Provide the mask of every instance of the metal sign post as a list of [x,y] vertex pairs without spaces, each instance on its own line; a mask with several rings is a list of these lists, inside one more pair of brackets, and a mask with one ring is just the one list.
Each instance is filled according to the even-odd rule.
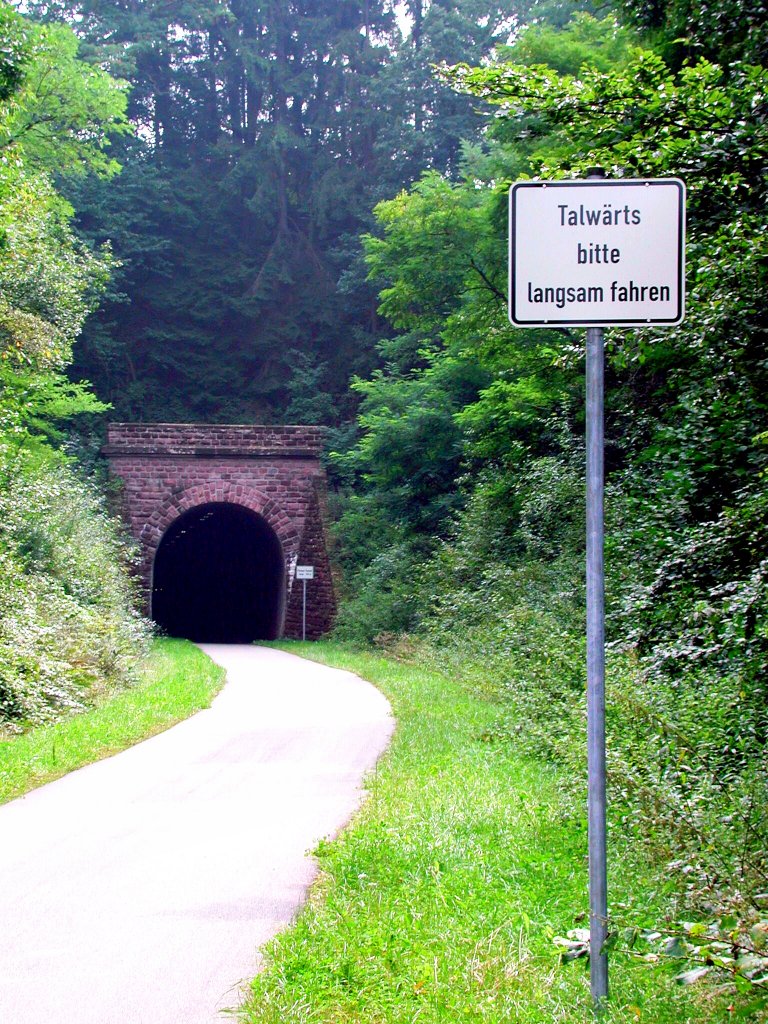
[[306,609],[307,587],[307,580],[314,580],[314,566],[296,565],[296,578],[303,581],[302,617],[302,640],[306,641]]
[[590,914],[590,976],[593,1001],[598,1010],[608,995],[608,971],[607,954],[603,951],[607,932],[607,845],[606,798],[604,595],[604,328],[588,328],[587,333],[586,360],[586,434],[587,456],[586,479],[586,560],[588,788],[588,827]]
[[573,326],[587,327],[586,362],[586,538],[588,810],[591,993],[598,1014],[608,998],[608,960],[605,948],[608,920],[607,869],[605,709],[604,518],[604,326],[672,326],[681,323],[684,313],[685,186],[678,179],[608,180],[599,168],[584,181],[518,181],[510,190],[509,318],[515,326],[531,328]]

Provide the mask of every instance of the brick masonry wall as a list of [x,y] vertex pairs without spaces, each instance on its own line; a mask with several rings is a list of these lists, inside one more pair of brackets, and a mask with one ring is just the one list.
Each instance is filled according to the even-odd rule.
[[[332,627],[335,610],[335,601],[326,541],[325,518],[326,506],[324,480],[315,479],[299,547],[297,565],[313,565],[315,569],[314,579],[307,581],[306,632],[307,639],[316,639],[326,633]],[[302,637],[302,626],[303,582],[296,580],[293,585],[287,605],[285,625],[285,635],[292,637]]]
[[141,545],[140,573],[146,610],[150,612],[154,558],[165,531],[178,516],[198,505],[213,502],[231,502],[249,508],[264,518],[278,535],[285,557],[285,637],[301,636],[301,581],[294,581],[295,564],[314,564],[316,579],[307,583],[307,637],[316,638],[331,628],[336,608],[325,532],[325,474],[319,459],[325,433],[320,427],[181,424],[137,424],[111,423],[103,453],[109,460],[112,473],[122,481],[121,511],[132,533]]
[[273,457],[283,455],[290,458],[306,457],[317,459],[322,451],[325,433],[323,428],[309,426],[226,425],[113,423],[108,426],[108,441],[104,450],[107,457],[114,453],[160,455],[164,454],[258,456]]

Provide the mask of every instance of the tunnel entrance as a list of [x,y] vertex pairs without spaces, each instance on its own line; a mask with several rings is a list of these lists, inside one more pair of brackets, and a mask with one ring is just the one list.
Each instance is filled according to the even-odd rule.
[[251,510],[233,503],[216,502],[197,506],[178,517],[163,535],[155,557],[152,593],[152,618],[168,635],[200,642],[238,643],[276,639],[280,634],[283,613],[285,567],[280,541],[266,520]]

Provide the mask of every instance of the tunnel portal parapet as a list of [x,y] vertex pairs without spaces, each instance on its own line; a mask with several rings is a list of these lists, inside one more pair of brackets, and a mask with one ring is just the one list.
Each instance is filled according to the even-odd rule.
[[140,576],[146,611],[151,614],[154,560],[165,532],[179,516],[199,506],[216,503],[235,503],[260,515],[274,531],[281,544],[285,565],[285,612],[280,634],[293,639],[302,636],[302,586],[294,581],[296,564],[315,565],[315,576],[307,591],[307,637],[316,638],[330,630],[335,612],[335,598],[327,545],[326,524],[326,477],[320,460],[325,432],[322,427],[302,426],[115,423],[109,425],[103,454],[108,458],[112,474],[122,482],[121,511],[133,535],[140,544]]

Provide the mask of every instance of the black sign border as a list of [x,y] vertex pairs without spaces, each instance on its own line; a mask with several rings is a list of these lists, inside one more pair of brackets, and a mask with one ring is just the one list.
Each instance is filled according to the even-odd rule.
[[[575,327],[633,327],[678,326],[685,317],[685,243],[686,191],[684,182],[677,178],[653,179],[596,179],[589,180],[567,181],[522,181],[514,183],[509,192],[509,278],[508,317],[513,326],[524,328],[543,328],[568,326]],[[515,299],[516,247],[514,243],[516,227],[515,213],[517,189],[538,188],[552,188],[615,187],[620,188],[658,186],[677,186],[679,194],[678,211],[678,294],[677,315],[671,318],[638,320],[634,318],[628,319],[597,320],[575,319],[521,320],[515,319]]]

